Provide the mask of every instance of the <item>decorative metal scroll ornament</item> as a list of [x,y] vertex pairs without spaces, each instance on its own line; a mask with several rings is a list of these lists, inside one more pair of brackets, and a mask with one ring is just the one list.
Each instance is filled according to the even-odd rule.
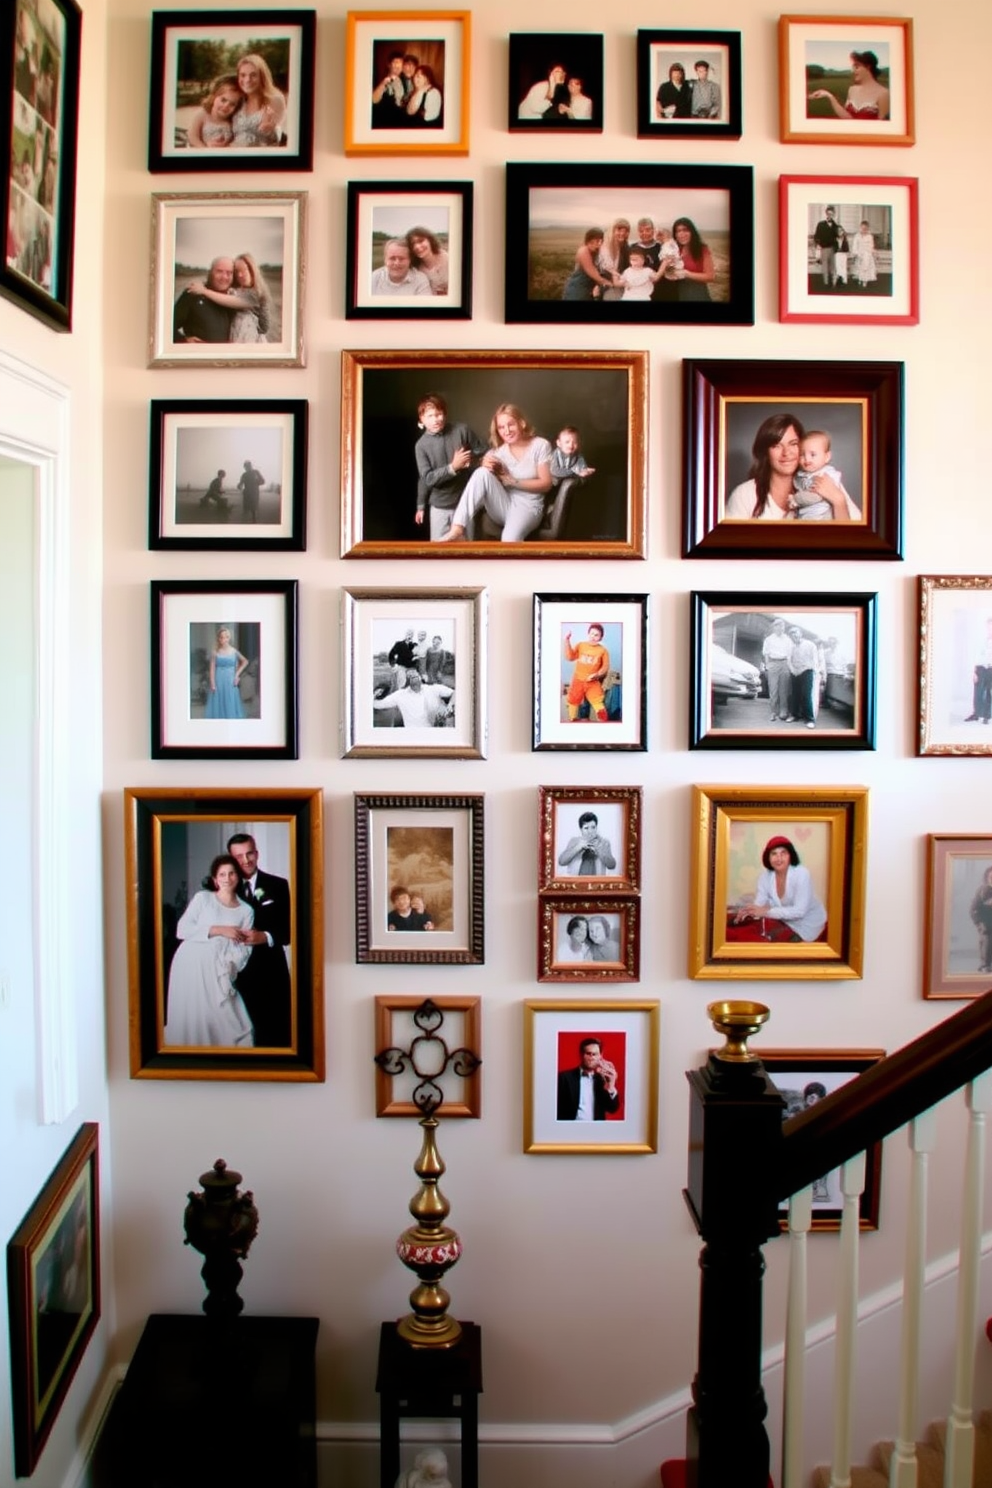
[[449,1071],[465,1079],[474,1074],[482,1062],[477,1055],[465,1047],[451,1051],[439,1033],[445,1019],[442,1010],[429,998],[414,1011],[413,1019],[418,1032],[407,1049],[391,1047],[375,1054],[375,1062],[390,1078],[409,1070],[418,1078],[411,1097],[421,1116],[423,1141],[414,1169],[421,1186],[408,1205],[415,1222],[397,1239],[397,1254],[405,1266],[416,1274],[420,1281],[409,1296],[412,1312],[397,1323],[399,1337],[416,1348],[447,1348],[456,1345],[462,1333],[461,1324],[447,1313],[451,1296],[440,1282],[461,1256],[462,1246],[459,1235],[445,1224],[451,1206],[437,1185],[446,1168],[437,1150],[435,1135],[439,1122],[435,1114],[443,1104],[444,1092],[439,1080]]

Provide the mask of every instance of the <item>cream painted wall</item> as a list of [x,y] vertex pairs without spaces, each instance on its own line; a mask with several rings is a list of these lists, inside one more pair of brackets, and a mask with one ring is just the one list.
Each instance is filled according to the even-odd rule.
[[[408,1279],[392,1254],[414,1186],[415,1126],[374,1118],[372,1001],[375,993],[474,993],[484,998],[484,1120],[442,1126],[447,1191],[466,1252],[451,1279],[454,1312],[485,1324],[484,1422],[523,1432],[549,1422],[614,1424],[686,1385],[694,1368],[698,1244],[681,1200],[686,1158],[686,1068],[701,1062],[711,1038],[704,1005],[725,987],[686,979],[691,783],[867,784],[871,789],[865,979],[837,984],[747,984],[774,1012],[765,1043],[779,1047],[900,1046],[949,1011],[920,997],[924,838],[929,831],[992,831],[986,760],[915,759],[916,573],[991,570],[981,433],[987,422],[992,311],[985,260],[991,235],[986,100],[957,58],[985,56],[992,45],[992,15],[983,0],[916,5],[918,145],[914,149],[789,147],[777,143],[776,11],[749,0],[712,0],[698,24],[743,31],[746,129],[740,142],[679,142],[673,153],[635,138],[635,30],[660,23],[652,6],[628,6],[619,24],[587,0],[542,10],[542,28],[606,30],[606,133],[583,140],[581,158],[644,163],[666,159],[754,165],[756,204],[756,327],[601,330],[596,346],[650,351],[649,560],[568,565],[544,561],[342,561],[339,556],[339,358],[342,347],[575,347],[594,345],[591,333],[503,324],[503,161],[562,157],[564,144],[505,132],[506,33],[535,25],[525,0],[473,12],[472,153],[468,160],[354,161],[342,157],[344,8],[318,6],[316,165],[312,176],[150,177],[145,170],[149,0],[108,0],[105,355],[105,875],[118,1354],[129,1355],[148,1311],[196,1310],[201,1294],[196,1257],[180,1245],[184,1193],[218,1155],[242,1170],[260,1202],[261,1226],[241,1290],[251,1311],[319,1313],[319,1416],[326,1422],[373,1422],[377,1323],[404,1310]],[[325,873],[327,1084],[315,1087],[129,1080],[121,790],[130,785],[320,786],[326,797]],[[906,552],[903,564],[680,561],[680,358],[687,356],[906,361]],[[570,990],[535,983],[536,786],[595,781],[645,787],[642,980],[631,992],[661,999],[661,1117],[656,1157],[526,1157],[521,1151],[523,999]],[[876,754],[690,754],[687,749],[689,590],[713,588],[879,592],[878,746]],[[146,370],[150,191],[242,188],[304,187],[310,194],[306,370]],[[149,584],[150,579],[298,577],[301,597],[301,758],[292,764],[153,763],[148,756]],[[339,752],[342,585],[483,582],[490,588],[491,754],[486,762],[341,761]],[[309,398],[312,416],[309,551],[296,557],[153,554],[146,549],[148,400],[279,395]],[[487,961],[481,968],[358,967],[354,962],[353,791],[485,791],[487,799]],[[922,324],[916,328],[797,327],[777,324],[777,178],[800,173],[919,175],[921,182]],[[650,751],[639,755],[535,755],[529,750],[531,594],[561,590],[651,592]],[[398,174],[476,181],[475,319],[429,329],[344,322],[345,182]],[[865,1238],[861,1271],[868,1288],[889,1282],[902,1255],[896,1222],[906,1171],[900,1142],[885,1157],[882,1233]],[[937,1197],[957,1195],[960,1122],[952,1112]],[[781,1336],[782,1247],[769,1247],[769,1338]],[[953,1243],[938,1208],[933,1253]]]

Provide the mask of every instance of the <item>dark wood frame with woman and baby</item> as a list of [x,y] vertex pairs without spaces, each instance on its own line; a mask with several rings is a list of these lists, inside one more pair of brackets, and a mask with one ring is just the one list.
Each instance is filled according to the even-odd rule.
[[751,167],[611,164],[577,165],[516,163],[507,165],[505,316],[506,322],[569,325],[654,324],[753,325],[754,321],[753,171]]
[[[903,363],[890,362],[719,361],[687,359],[683,362],[683,558],[710,558],[903,559]],[[811,440],[808,464],[802,445]]]
[[238,789],[128,788],[124,793],[131,1078],[317,1082],[324,1080],[323,973],[323,853],[322,792],[317,789]]
[[689,976],[695,979],[752,980],[821,980],[858,979],[862,976],[867,848],[867,787],[855,786],[792,788],[707,785],[693,787],[693,830],[690,875]]
[[152,173],[310,171],[313,163],[313,118],[316,12],[300,10],[265,10],[254,13],[250,23],[239,22],[235,11],[153,11],[148,169]]
[[643,351],[490,351],[408,352],[371,350],[342,352],[342,557],[472,557],[641,558],[644,553],[648,353]]

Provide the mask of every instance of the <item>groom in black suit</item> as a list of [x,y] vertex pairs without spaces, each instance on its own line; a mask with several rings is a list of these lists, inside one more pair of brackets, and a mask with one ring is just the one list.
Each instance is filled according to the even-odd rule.
[[617,1071],[613,1064],[603,1058],[601,1041],[593,1036],[582,1040],[579,1046],[580,1064],[577,1068],[562,1070],[558,1076],[557,1101],[557,1120],[603,1120],[618,1110],[620,1097],[617,1087]]
[[254,910],[253,928],[245,936],[252,949],[247,965],[237,976],[236,984],[254,1028],[255,1047],[289,1047],[292,1042],[292,1006],[290,973],[284,949],[291,941],[291,913],[289,884],[286,879],[258,869],[258,851],[254,838],[247,833],[237,833],[228,840],[227,847],[239,866],[243,879],[237,894]]

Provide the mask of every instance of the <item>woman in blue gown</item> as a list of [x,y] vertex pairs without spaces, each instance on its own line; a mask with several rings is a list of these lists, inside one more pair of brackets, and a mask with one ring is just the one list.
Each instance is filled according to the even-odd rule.
[[241,719],[246,716],[238,686],[242,675],[249,662],[231,643],[231,634],[229,628],[223,626],[218,629],[216,646],[210,657],[207,701],[205,717],[209,719]]

